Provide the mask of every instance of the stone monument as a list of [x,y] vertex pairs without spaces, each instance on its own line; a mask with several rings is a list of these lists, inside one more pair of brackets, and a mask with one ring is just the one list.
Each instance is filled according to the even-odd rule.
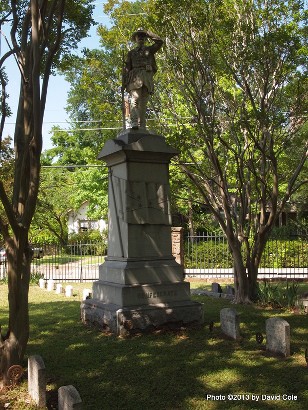
[[84,300],[81,305],[81,316],[84,323],[97,326],[119,335],[124,335],[154,330],[163,327],[179,327],[185,325],[203,323],[203,306],[199,303],[190,300],[190,284],[184,281],[184,268],[172,257],[169,165],[171,158],[177,155],[177,151],[167,144],[164,137],[149,131],[141,124],[140,128],[135,123],[134,127],[124,130],[115,139],[107,141],[99,155],[99,159],[106,161],[109,171],[108,200],[109,204],[108,229],[108,253],[104,263],[100,267],[98,281],[93,283],[92,298]]
[[93,283],[92,298],[82,302],[81,310],[83,323],[96,325],[117,334],[125,334],[140,331],[147,331],[165,326],[179,326],[203,322],[203,306],[190,300],[190,284],[184,281],[184,267],[177,263],[172,255],[169,175],[169,161],[177,153],[171,146],[167,145],[163,137],[146,131],[128,129],[120,134],[116,139],[107,141],[99,157],[107,162],[109,170],[109,183],[108,254],[104,262],[100,267],[99,280]]

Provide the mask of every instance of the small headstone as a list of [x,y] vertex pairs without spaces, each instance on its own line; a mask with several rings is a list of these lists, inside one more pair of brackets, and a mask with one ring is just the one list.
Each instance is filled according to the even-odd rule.
[[227,285],[225,289],[225,293],[228,295],[235,295],[235,291],[234,287],[233,287],[229,285]]
[[90,298],[91,294],[91,289],[84,289],[83,292],[83,299],[81,300],[85,300]]
[[61,410],[78,410],[82,409],[82,401],[78,392],[74,386],[70,385],[66,386],[63,386],[58,389],[58,409]]
[[287,357],[290,355],[290,326],[288,322],[283,319],[277,317],[273,317],[266,320],[266,350],[272,353],[280,355]]
[[73,287],[71,285],[67,285],[65,289],[65,295],[68,297],[72,297],[73,295]]
[[222,289],[219,283],[214,282],[213,284],[212,282],[212,292],[217,293],[222,293]]
[[229,308],[225,308],[220,311],[220,317],[221,329],[224,334],[234,339],[238,339],[240,337],[240,333],[239,316],[235,309]]
[[54,281],[53,279],[49,279],[47,282],[47,291],[53,291],[54,289]]
[[45,280],[42,278],[40,278],[39,281],[39,287],[43,289],[45,288]]
[[41,356],[37,355],[33,355],[28,358],[28,390],[29,394],[38,407],[44,407],[45,409],[46,403],[46,374],[45,365],[43,360]]
[[304,312],[307,313],[308,313],[308,298],[306,299],[302,299],[302,305],[304,309]]
[[62,292],[62,284],[58,284],[60,283],[56,284],[56,294],[61,294]]

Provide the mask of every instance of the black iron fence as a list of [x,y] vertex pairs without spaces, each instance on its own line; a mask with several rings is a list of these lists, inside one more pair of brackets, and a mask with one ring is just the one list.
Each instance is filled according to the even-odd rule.
[[[232,262],[232,257],[225,236],[219,233],[202,233],[194,236],[187,236],[185,246],[185,272],[189,275],[210,275],[233,277]],[[289,236],[273,236],[268,240],[261,262],[259,271],[260,277],[269,275],[273,276],[278,275],[306,278],[308,278],[308,239],[307,235],[291,235]]]
[[[80,242],[76,242],[65,246],[57,244],[39,245],[33,245],[34,252],[31,267],[31,272],[38,277],[42,276],[46,279],[52,279],[63,282],[88,281],[98,280],[99,276],[99,267],[104,261],[106,250],[106,244],[103,242],[90,242],[84,243]],[[0,266],[0,279],[6,279],[6,264],[4,259]]]
[[[32,262],[31,271],[34,275],[63,282],[76,281],[91,281],[99,279],[99,265],[104,262],[106,251],[106,242],[76,242],[63,247],[58,244],[39,246],[33,245],[34,255]],[[232,259],[226,238],[222,234],[216,233],[212,234],[204,233],[187,237],[185,242],[184,265],[186,275],[193,276],[224,277],[233,277]],[[287,277],[308,279],[308,235],[294,235],[289,237],[273,237],[268,240],[259,269],[259,277]],[[6,279],[6,260],[1,257],[0,270],[0,280]]]

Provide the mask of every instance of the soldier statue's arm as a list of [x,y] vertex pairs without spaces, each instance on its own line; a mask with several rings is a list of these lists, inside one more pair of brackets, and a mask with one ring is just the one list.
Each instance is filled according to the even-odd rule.
[[148,30],[147,32],[146,30],[147,36],[147,37],[153,41],[154,41],[154,44],[150,46],[151,51],[154,53],[155,53],[162,47],[164,43],[162,39],[159,36],[152,32]]

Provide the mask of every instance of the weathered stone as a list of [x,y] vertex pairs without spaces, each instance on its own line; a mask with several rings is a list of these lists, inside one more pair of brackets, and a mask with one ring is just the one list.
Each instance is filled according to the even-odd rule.
[[99,268],[99,278],[101,282],[114,283],[126,285],[140,285],[152,283],[174,283],[183,281],[183,268],[181,265],[177,264],[174,258],[153,258],[152,260],[148,260],[145,258],[138,259],[122,258],[112,258],[107,257],[104,262]]
[[100,268],[98,281],[93,283],[93,298],[83,301],[81,305],[81,315],[83,322],[100,326],[118,334],[152,329],[174,323],[201,323],[203,315],[202,305],[190,300],[190,284],[184,281],[184,270],[182,265],[176,262],[172,253],[169,166],[170,159],[178,153],[167,144],[164,137],[148,132],[125,130],[114,140],[108,140],[98,158],[105,160],[109,169],[109,184],[108,199],[109,203],[108,230],[108,254]]
[[46,374],[45,365],[43,360],[41,356],[37,355],[33,355],[28,358],[28,390],[29,394],[38,407],[46,407]]
[[307,298],[303,298],[299,299],[299,305],[303,307],[305,313],[308,313],[308,298],[306,297]]
[[219,283],[214,282],[213,284],[212,282],[212,292],[218,293],[222,293],[222,289]]
[[280,355],[286,357],[290,355],[290,326],[288,322],[281,318],[274,317],[266,320],[266,348],[269,352]]
[[186,326],[203,323],[203,306],[199,303],[188,301],[155,304],[146,306],[135,306],[128,308],[119,309],[117,305],[104,303],[98,300],[92,299],[83,301],[81,307],[81,318],[83,323],[96,326],[102,330],[106,330],[114,333],[118,335],[125,336],[131,334],[140,333],[162,328],[170,328]]
[[53,279],[49,279],[47,282],[47,291],[53,291],[54,289],[55,283]]
[[239,316],[235,309],[229,308],[225,308],[220,311],[220,319],[221,329],[224,334],[234,339],[239,339],[240,337],[240,329]]
[[39,287],[43,289],[45,289],[45,279],[41,278],[39,280]]
[[63,386],[58,389],[58,409],[61,410],[81,410],[82,408],[82,401],[80,396],[77,390],[74,386],[70,385],[66,386]]
[[63,289],[62,284],[58,284],[60,283],[56,284],[56,294],[61,294]]
[[160,284],[126,285],[98,281],[93,283],[93,299],[97,299],[108,304],[113,304],[124,307],[144,305],[150,305],[158,303],[164,303],[185,301],[190,298],[189,282],[164,283]]
[[72,297],[73,295],[73,286],[69,285],[67,285],[65,289],[65,293],[66,297]]
[[225,289],[225,293],[228,295],[235,295],[235,291],[234,287],[233,287],[229,285],[227,285]]

